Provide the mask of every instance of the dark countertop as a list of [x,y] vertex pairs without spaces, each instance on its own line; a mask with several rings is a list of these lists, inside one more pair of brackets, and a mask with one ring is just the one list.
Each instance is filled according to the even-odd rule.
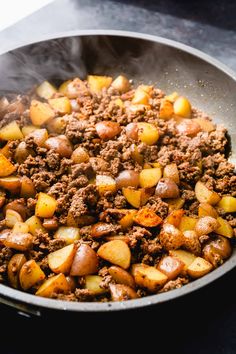
[[[110,351],[114,348],[107,345],[106,338],[111,337],[115,348],[126,352],[126,338],[133,348],[143,345],[162,353],[173,352],[183,354],[232,354],[236,352],[236,306],[234,286],[236,275],[236,269],[214,283],[195,293],[187,296],[174,302],[152,308],[146,311],[136,311],[108,316],[104,314],[96,315],[77,315],[74,323],[70,317],[65,318],[62,314],[57,315],[56,320],[21,317],[15,310],[0,306],[2,324],[7,322],[6,331],[1,325],[1,339],[0,352],[5,354],[28,353],[36,353],[39,349],[48,352],[49,347],[39,343],[42,338],[51,338],[51,345],[56,353],[60,347],[67,345],[67,353],[72,347],[79,351],[81,341],[90,350]],[[202,50],[220,60],[236,71],[236,3],[232,1],[188,1],[162,0],[158,1],[132,0],[128,1],[122,0],[59,0],[41,9],[36,13],[0,33],[1,52],[29,41],[33,41],[43,35],[78,29],[119,29],[143,32],[177,40]],[[33,339],[36,344],[32,347],[27,343]],[[135,329],[136,335],[131,334]],[[69,342],[66,335],[70,337]]]

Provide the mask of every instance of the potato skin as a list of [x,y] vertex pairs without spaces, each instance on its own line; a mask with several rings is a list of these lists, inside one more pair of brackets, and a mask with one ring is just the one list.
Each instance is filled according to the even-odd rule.
[[172,225],[167,223],[165,224],[164,224],[162,229],[159,235],[159,238],[160,242],[164,249],[169,250],[177,249],[181,247],[184,241],[182,232]]
[[132,288],[135,288],[135,282],[133,276],[125,270],[117,266],[111,266],[108,270],[109,273],[112,277],[117,283],[126,285]]
[[163,178],[158,182],[155,193],[158,197],[163,198],[170,198],[168,199],[174,198],[178,198],[179,196],[179,189],[177,185],[174,181],[169,178]]
[[223,260],[228,259],[232,253],[232,247],[230,241],[226,238],[222,236],[217,236],[217,238],[216,238],[205,245],[202,252],[203,253],[203,257],[215,267],[223,263]]
[[134,289],[126,285],[122,284],[111,284],[109,285],[111,294],[112,301],[122,301],[134,299],[138,298],[138,296]]
[[96,253],[91,247],[86,244],[81,244],[77,250],[71,267],[70,275],[75,276],[83,276],[97,273],[98,269],[98,258]]

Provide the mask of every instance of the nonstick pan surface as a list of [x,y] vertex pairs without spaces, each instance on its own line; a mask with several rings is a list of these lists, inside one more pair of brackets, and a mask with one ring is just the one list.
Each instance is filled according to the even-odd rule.
[[[79,31],[63,34],[58,34],[57,38],[45,38],[19,48],[14,48],[9,52],[0,54],[0,94],[15,92],[24,93],[34,85],[46,79],[57,84],[69,78],[76,76],[83,78],[88,74],[116,75],[122,73],[133,79],[136,83],[143,82],[157,85],[167,93],[177,91],[189,98],[192,104],[206,112],[218,123],[222,123],[228,130],[231,140],[231,149],[230,160],[235,163],[236,159],[236,74],[216,60],[201,52],[185,45],[159,37],[136,33],[121,31],[95,31]],[[124,302],[96,303],[78,303],[42,298],[16,290],[4,285],[0,285],[0,302],[7,304],[23,311],[39,315],[47,310],[63,310],[75,312],[107,312],[140,308],[169,301],[194,291],[214,281],[236,266],[236,249],[234,249],[233,256],[221,266],[204,277],[173,291]]]

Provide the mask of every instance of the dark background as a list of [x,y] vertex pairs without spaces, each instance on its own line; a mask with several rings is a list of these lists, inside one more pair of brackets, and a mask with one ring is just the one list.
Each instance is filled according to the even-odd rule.
[[[68,353],[85,351],[89,353],[93,351],[106,352],[135,350],[143,347],[144,352],[187,354],[236,354],[236,296],[235,291],[236,269],[214,283],[195,293],[172,302],[147,309],[123,313],[86,315],[78,314],[74,316],[67,314],[49,314],[42,318],[26,317],[14,310],[2,305],[0,309],[0,354],[48,352],[57,353],[60,349]],[[166,0],[155,1],[135,0],[58,0],[10,28],[0,32],[0,52],[39,38],[44,35],[77,29],[121,29],[142,32],[174,39],[202,50],[220,60],[236,71],[236,1],[213,0],[182,1]]]

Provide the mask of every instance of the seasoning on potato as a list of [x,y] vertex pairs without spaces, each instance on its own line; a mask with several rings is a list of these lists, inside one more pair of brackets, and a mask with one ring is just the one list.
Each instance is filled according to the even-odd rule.
[[53,82],[43,81],[26,96],[7,95],[0,98],[0,215],[1,219],[0,252],[1,282],[13,288],[43,297],[72,301],[134,301],[140,297],[178,288],[207,274],[227,261],[232,254],[236,230],[236,220],[235,169],[223,152],[228,140],[226,130],[216,124],[205,114],[192,105],[190,98],[175,92],[167,95],[157,87],[143,84],[133,85],[129,77],[122,74],[115,77],[94,75],[88,75],[85,81],[78,77],[63,81],[58,88]]

